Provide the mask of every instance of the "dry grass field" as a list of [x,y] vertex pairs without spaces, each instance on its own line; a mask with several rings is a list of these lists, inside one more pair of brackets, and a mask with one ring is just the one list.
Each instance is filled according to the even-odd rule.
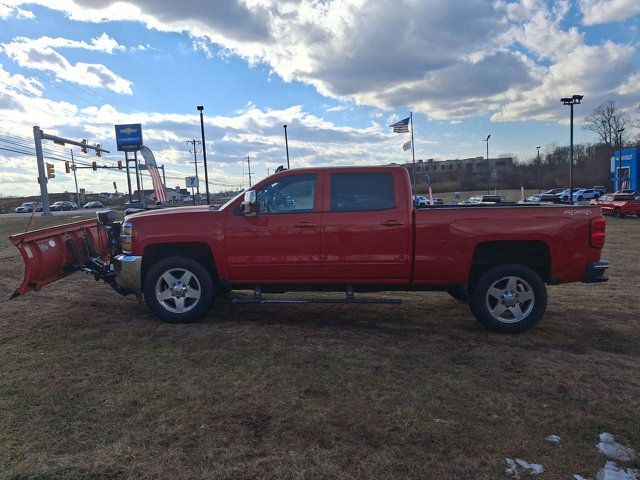
[[[611,262],[609,283],[596,285],[575,284],[550,287],[548,314],[535,329],[518,336],[499,335],[481,329],[466,307],[442,293],[392,294],[405,300],[402,305],[341,306],[337,305],[233,306],[223,297],[202,324],[175,326],[160,323],[131,297],[124,298],[80,272],[20,299],[6,300],[22,280],[22,261],[7,235],[25,230],[26,219],[0,219],[0,380],[0,479],[304,479],[482,479],[505,478],[506,458],[520,458],[544,465],[544,479],[571,479],[574,473],[593,479],[606,460],[595,448],[599,432],[613,432],[619,441],[640,451],[640,218],[608,219],[608,238],[603,257]],[[69,219],[35,217],[34,228]],[[544,441],[547,435],[559,434],[563,442],[557,446]],[[625,467],[640,467],[638,461],[624,463]]]

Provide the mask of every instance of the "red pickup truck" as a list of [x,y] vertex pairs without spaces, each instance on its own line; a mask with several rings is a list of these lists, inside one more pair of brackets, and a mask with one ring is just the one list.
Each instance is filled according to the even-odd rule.
[[604,215],[604,213],[610,214],[618,218],[621,218],[628,215],[635,215],[640,217],[640,200],[638,200],[634,194],[616,193],[603,195],[597,199],[591,200],[590,205],[600,206]]
[[[605,239],[605,220],[598,207],[499,204],[455,205],[414,209],[408,172],[400,166],[371,167],[313,168],[284,171],[270,176],[216,210],[206,206],[151,210],[127,215],[122,223],[115,221],[115,212],[99,212],[98,218],[10,237],[21,251],[26,267],[25,279],[14,295],[25,294],[76,270],[85,270],[124,294],[133,293],[164,321],[178,323],[196,321],[208,312],[218,292],[236,289],[254,289],[254,295],[243,301],[252,303],[321,302],[359,303],[353,292],[376,291],[443,291],[468,302],[475,317],[486,327],[499,332],[521,333],[536,324],[544,314],[547,305],[546,284],[574,282],[602,282],[608,263],[599,260]],[[263,293],[293,291],[339,291],[346,291],[345,300],[268,300]]]

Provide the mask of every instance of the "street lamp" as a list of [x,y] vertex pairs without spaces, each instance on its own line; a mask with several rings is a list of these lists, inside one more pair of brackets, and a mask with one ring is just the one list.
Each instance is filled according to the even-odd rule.
[[[482,141],[485,142],[486,142],[486,159],[487,171],[489,168],[489,140],[491,136],[491,134],[490,134]],[[487,190],[487,193],[489,193],[489,190]]]
[[616,182],[616,191],[621,191],[620,184],[620,179],[619,177],[622,166],[622,134],[626,128],[621,128],[616,131],[616,135],[618,142],[618,165],[615,172],[614,178]]
[[569,173],[570,195],[569,193],[570,204],[573,205],[573,138],[573,127],[574,109],[574,105],[580,104],[584,96],[575,94],[571,97],[567,97],[561,98],[561,102],[565,105],[570,105],[570,166]]
[[207,205],[210,205],[210,198],[208,178],[207,160],[206,153],[205,138],[204,129],[203,112],[204,106],[200,105],[196,107],[200,114],[201,131],[203,159],[205,178],[205,185],[206,191]]
[[538,191],[539,195],[541,193],[540,174],[540,150],[541,146],[537,146],[537,177]]

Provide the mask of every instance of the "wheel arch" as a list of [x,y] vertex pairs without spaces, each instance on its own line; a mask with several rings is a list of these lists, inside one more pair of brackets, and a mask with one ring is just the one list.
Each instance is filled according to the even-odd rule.
[[161,244],[152,244],[145,247],[142,259],[141,282],[144,285],[145,276],[152,266],[161,259],[173,256],[182,256],[190,258],[205,266],[214,281],[218,279],[218,275],[213,254],[209,246],[204,243],[163,243]]
[[548,244],[543,241],[492,241],[478,244],[474,250],[469,278],[469,284],[473,285],[484,272],[491,268],[505,264],[518,264],[529,268],[538,274],[545,283],[551,279],[551,253]]

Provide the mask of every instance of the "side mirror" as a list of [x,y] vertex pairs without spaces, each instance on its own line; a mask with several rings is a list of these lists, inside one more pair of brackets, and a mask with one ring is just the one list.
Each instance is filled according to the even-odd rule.
[[244,201],[242,204],[244,208],[244,216],[256,216],[258,211],[257,196],[255,190],[250,190],[245,193],[244,197]]

